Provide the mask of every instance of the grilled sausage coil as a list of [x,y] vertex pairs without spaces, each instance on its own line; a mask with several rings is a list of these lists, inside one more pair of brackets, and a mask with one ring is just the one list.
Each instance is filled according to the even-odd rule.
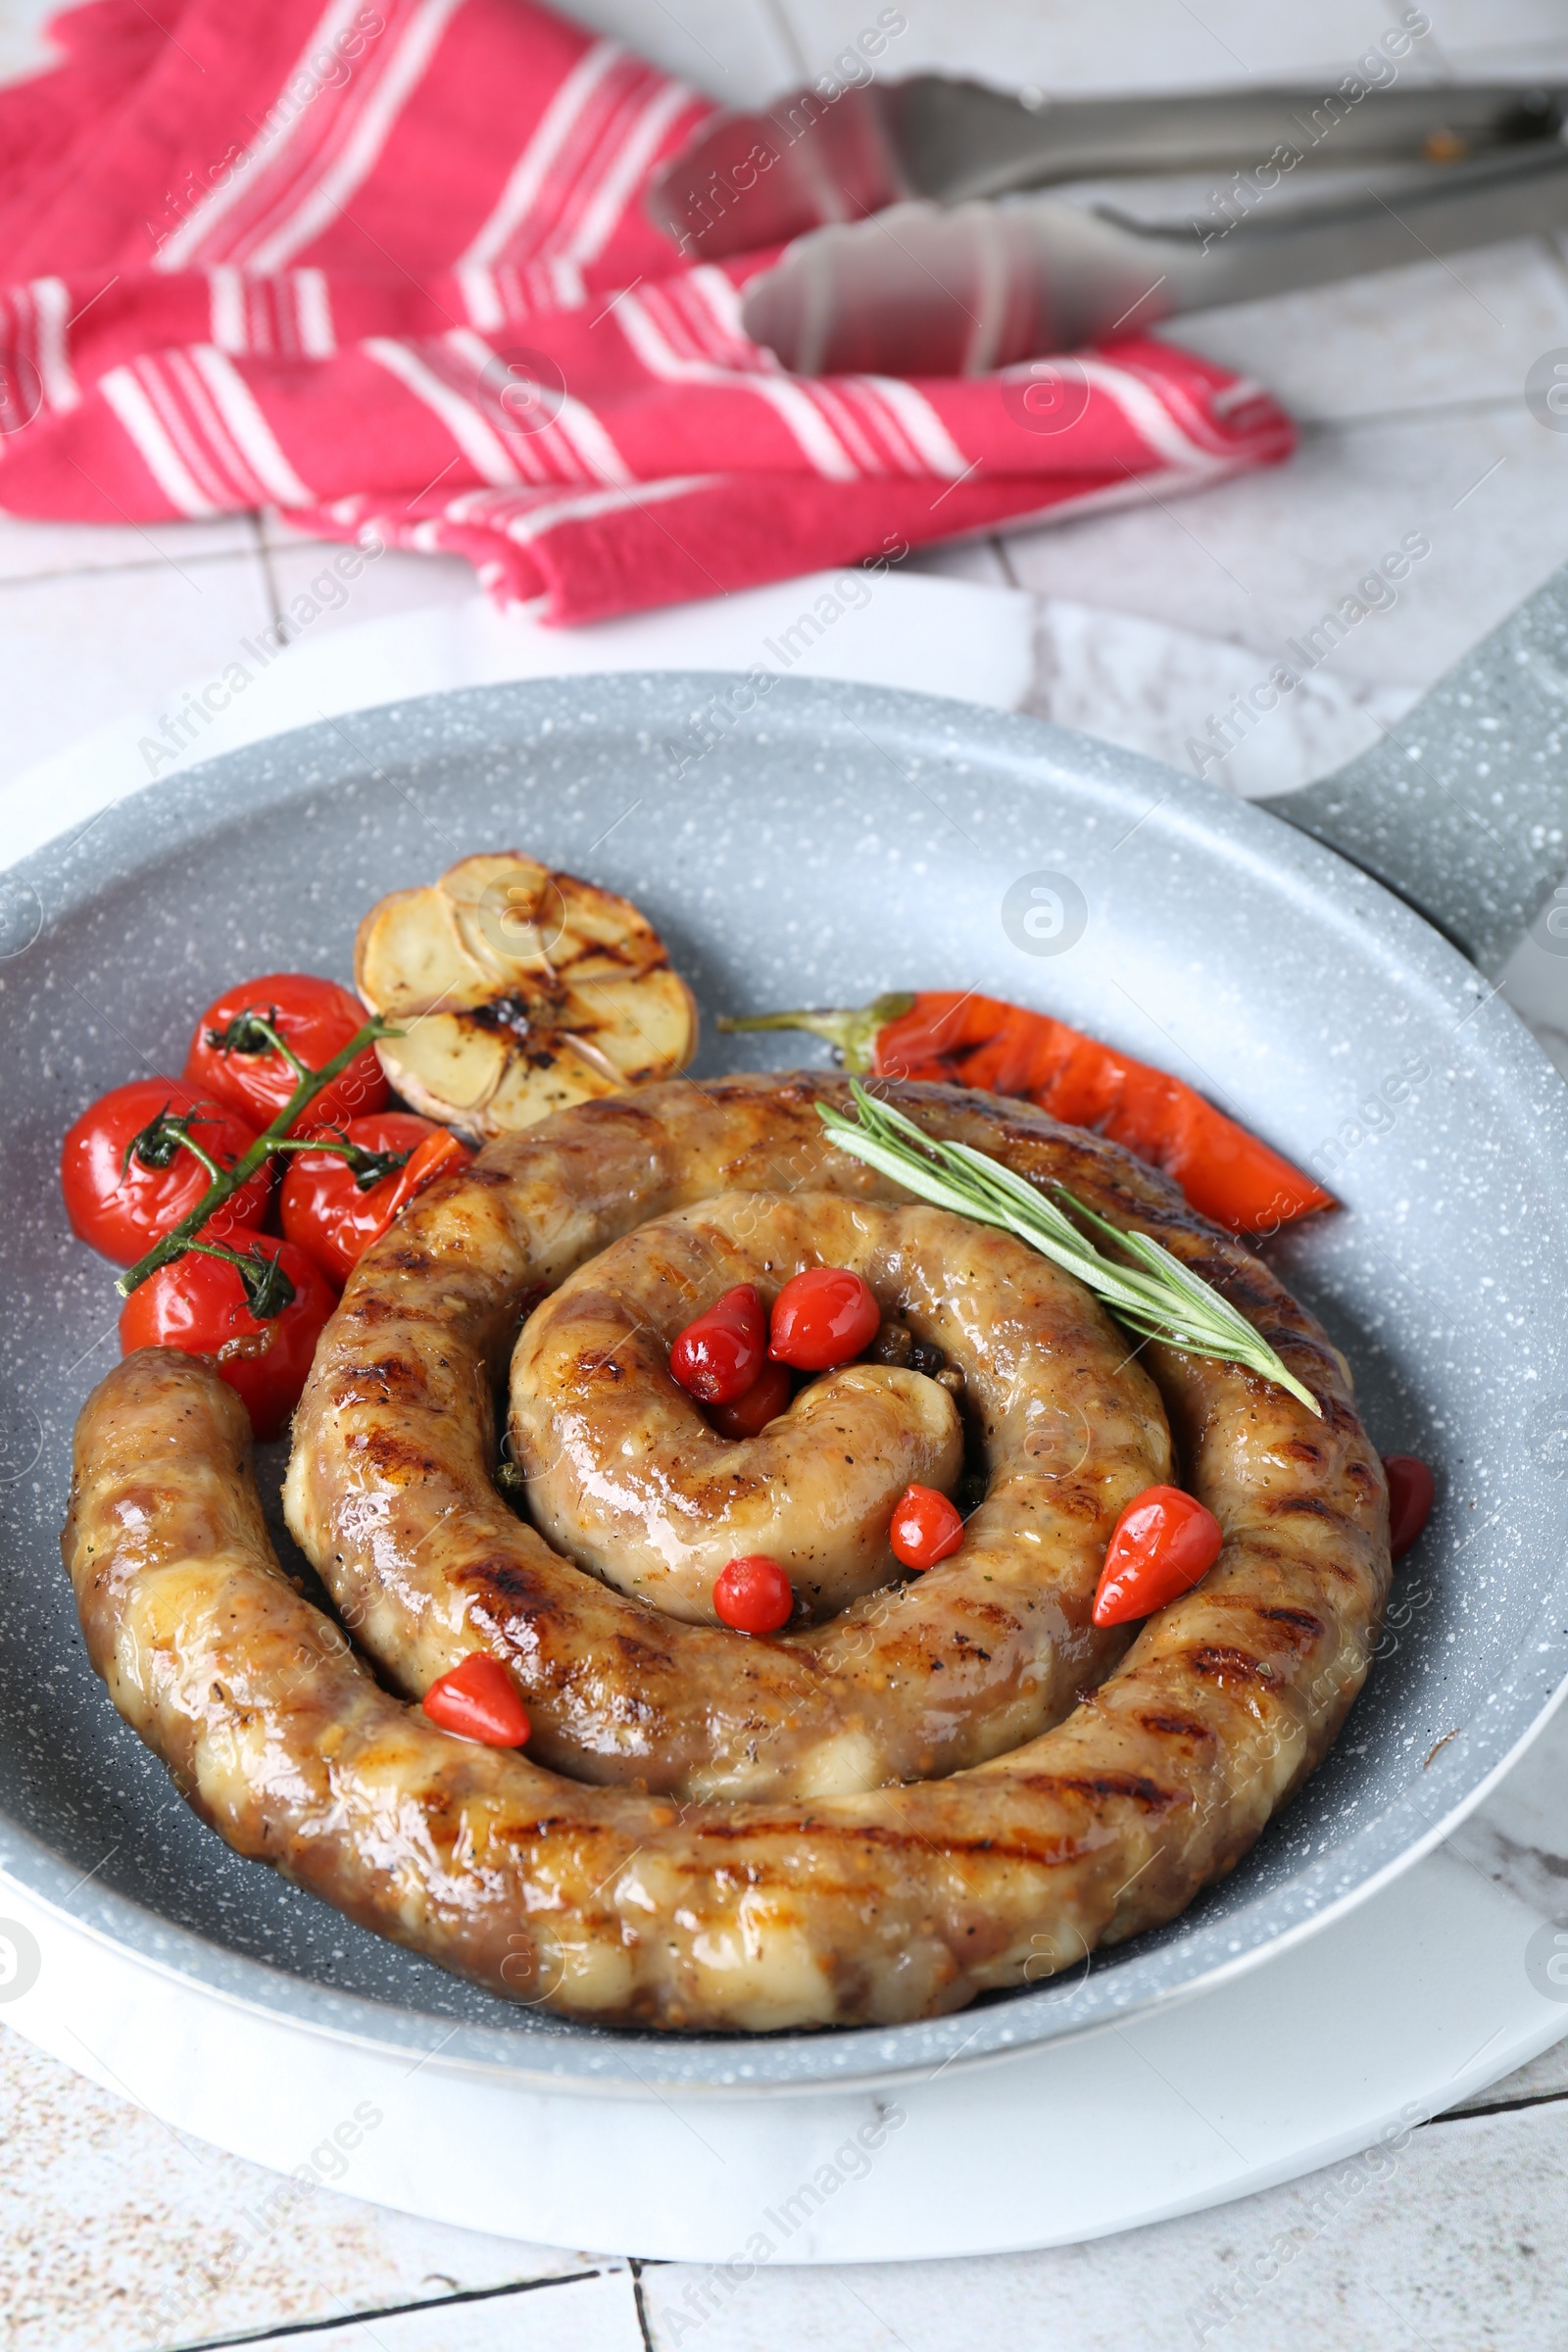
[[[411,1697],[476,1645],[507,1660],[539,1726],[527,1757],[458,1742],[389,1691],[282,1575],[269,1546],[248,1466],[243,1408],[202,1361],[151,1350],[117,1367],[83,1410],[66,1549],[91,1655],[120,1708],[214,1828],[360,1920],[492,1987],[582,2018],[688,2030],[895,2022],[946,2012],[1167,1920],[1238,1859],[1327,1749],[1365,1676],[1389,1583],[1386,1489],[1339,1353],[1259,1261],[1192,1215],[1169,1186],[1115,1148],[1008,1103],[922,1084],[888,1090],[929,1132],[977,1144],[1035,1181],[1063,1183],[1115,1223],[1152,1233],[1240,1304],[1321,1399],[1322,1420],[1249,1372],[1151,1346],[1139,1360],[1085,1294],[1016,1243],[920,1208],[827,1142],[814,1106],[845,1095],[834,1080],[732,1080],[586,1104],[489,1148],[473,1167],[428,1193],[360,1265],[326,1333],[299,1414],[287,1494],[290,1523],[361,1645]],[[584,1269],[571,1297],[593,1302],[592,1260],[657,1219],[660,1250],[702,1245],[682,1279],[721,1291],[742,1195],[782,1227],[808,1192],[862,1231],[883,1306],[956,1355],[992,1485],[962,1551],[921,1580],[866,1593],[827,1623],[766,1642],[670,1616],[559,1557],[495,1491],[494,1399],[521,1312]],[[1121,1502],[1167,1470],[1173,1436],[1186,1484],[1220,1517],[1227,1544],[1205,1581],[1125,1641],[1089,1623],[1095,1566]],[[571,1314],[553,1315],[517,1352],[534,1394],[586,1410]],[[1013,1302],[993,1337],[966,1324],[1002,1286]],[[1079,1414],[1088,1434],[1081,1460],[1058,1445]]]

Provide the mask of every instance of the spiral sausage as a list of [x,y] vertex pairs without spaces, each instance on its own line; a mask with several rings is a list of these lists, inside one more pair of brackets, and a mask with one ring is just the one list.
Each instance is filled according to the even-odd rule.
[[890,1310],[909,1315],[916,1268],[925,1292],[948,1283],[951,1260],[962,1264],[969,1228],[937,1212],[899,1210],[814,1192],[788,1198],[738,1193],[640,1227],[569,1277],[525,1324],[513,1359],[511,1440],[527,1483],[530,1515],[557,1550],[675,1616],[712,1624],[711,1583],[732,1556],[761,1553],[780,1561],[808,1612],[822,1617],[899,1574],[888,1539],[892,1510],[911,1481],[950,1490],[962,1468],[963,1434],[949,1392],[919,1372],[857,1363],[814,1382],[754,1440],[726,1443],[669,1373],[668,1346],[698,1307],[741,1282],[779,1288],[794,1272],[824,1262],[863,1273]]
[[[457,1743],[385,1692],[275,1568],[244,1463],[243,1413],[207,1366],[173,1355],[127,1358],[84,1409],[67,1548],[91,1654],[123,1711],[216,1828],[372,1926],[497,1988],[585,2017],[693,2029],[892,2021],[940,2013],[1167,1919],[1238,1858],[1326,1749],[1365,1675],[1388,1585],[1386,1492],[1338,1353],[1258,1262],[1187,1213],[1172,1190],[1112,1148],[1008,1104],[915,1085],[894,1093],[930,1129],[977,1143],[1038,1180],[1062,1180],[1112,1220],[1155,1233],[1249,1312],[1324,1403],[1323,1421],[1243,1370],[1148,1349],[1192,1490],[1221,1518],[1226,1550],[1201,1586],[1149,1621],[1123,1659],[1078,1640],[1054,1577],[1073,1578],[1085,1525],[1102,1531],[1106,1480],[1145,1479],[1164,1445],[1164,1419],[1100,1346],[1113,1335],[1068,1283],[1096,1450],[1060,1487],[1031,1565],[996,1600],[927,1579],[787,1642],[761,1643],[664,1617],[559,1561],[489,1491],[490,1398],[518,1306],[619,1234],[718,1193],[813,1188],[871,1202],[898,1196],[825,1142],[813,1102],[843,1096],[834,1083],[737,1081],[582,1107],[504,1144],[422,1201],[363,1264],[323,1341],[298,1426],[289,1509],[363,1642],[416,1688],[475,1642],[488,1641],[554,1714],[550,1740],[636,1787],[587,1787],[521,1757]],[[744,1781],[735,1712],[757,1693],[756,1745],[802,1679],[858,1712],[818,1718],[807,1769],[841,1770],[848,1792],[675,1804],[654,1784],[656,1769],[695,1779],[707,1706]],[[824,1661],[847,1619],[880,1607],[868,1631],[883,1684],[915,1681],[939,1759],[916,1785],[866,1787],[875,1678]],[[929,1695],[984,1638],[1014,1648],[1015,1673],[953,1735]],[[965,1743],[1005,1734],[1009,1712],[1053,1724],[963,1769]],[[822,1765],[822,1722],[839,1724],[840,1756]],[[788,1772],[762,1749],[760,1772],[773,1788]],[[700,1679],[727,1663],[716,1696]]]

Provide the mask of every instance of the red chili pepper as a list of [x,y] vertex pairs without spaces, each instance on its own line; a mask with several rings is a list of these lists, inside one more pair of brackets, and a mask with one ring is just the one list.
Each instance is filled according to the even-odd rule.
[[859,1355],[875,1336],[882,1318],[875,1296],[861,1276],[845,1268],[815,1267],[805,1270],[785,1284],[774,1302],[770,1321],[769,1353],[773,1359],[809,1372],[831,1369]]
[[783,1566],[767,1555],[747,1555],[731,1559],[715,1579],[712,1593],[715,1612],[725,1626],[754,1636],[776,1632],[787,1623],[794,1610],[794,1592]]
[[890,1530],[890,1544],[900,1563],[915,1571],[926,1571],[956,1551],[963,1543],[963,1522],[955,1504],[939,1491],[913,1483],[905,1492],[894,1510]]
[[723,1030],[798,1028],[828,1038],[849,1069],[883,1076],[954,1083],[1028,1100],[1062,1121],[1105,1135],[1176,1180],[1198,1211],[1235,1232],[1267,1232],[1335,1201],[1329,1193],[1179,1079],[1092,1039],[1051,1016],[975,994],[930,991],[888,995],[860,1010],[786,1013],[719,1020]]
[[792,1394],[792,1383],[787,1365],[769,1361],[749,1390],[732,1401],[711,1406],[707,1413],[710,1423],[719,1435],[734,1440],[752,1438],[788,1407]]
[[1392,1558],[1397,1559],[1415,1544],[1428,1522],[1435,1496],[1434,1471],[1418,1457],[1402,1454],[1392,1454],[1383,1458],[1390,1495],[1390,1545]]
[[500,1661],[485,1651],[470,1652],[458,1666],[436,1680],[425,1694],[421,1705],[428,1718],[440,1728],[466,1740],[492,1746],[510,1748],[522,1745],[530,1737],[530,1720],[510,1675]]
[[678,1334],[670,1348],[669,1369],[676,1382],[699,1400],[710,1405],[734,1403],[755,1384],[765,1360],[767,1325],[759,1291],[746,1283],[728,1291]]
[[1218,1520],[1200,1502],[1180,1489],[1162,1485],[1144,1490],[1122,1512],[1111,1535],[1093,1607],[1094,1624],[1108,1627],[1144,1618],[1195,1586],[1218,1557],[1224,1539]]
[[443,1175],[453,1173],[473,1159],[473,1152],[449,1131],[440,1131],[419,1143],[396,1177],[365,1247],[382,1238],[410,1202]]

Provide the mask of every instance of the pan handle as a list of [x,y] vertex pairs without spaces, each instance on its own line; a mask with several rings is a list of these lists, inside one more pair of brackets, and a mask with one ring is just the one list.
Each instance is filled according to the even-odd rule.
[[1568,867],[1568,571],[1566,565],[1431,689],[1373,749],[1315,785],[1254,803],[1340,852],[1392,889],[1443,932],[1491,978],[1496,978],[1512,950]]

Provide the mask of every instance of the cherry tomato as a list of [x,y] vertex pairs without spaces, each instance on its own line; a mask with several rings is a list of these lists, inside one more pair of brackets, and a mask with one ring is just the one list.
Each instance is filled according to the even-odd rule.
[[[91,1104],[69,1129],[62,1148],[61,1172],[68,1217],[75,1236],[121,1265],[130,1265],[195,1207],[212,1181],[200,1158],[177,1139],[182,1129],[220,1167],[232,1168],[254,1141],[254,1131],[224,1106],[176,1080],[157,1078],[121,1085]],[[271,1172],[264,1166],[209,1222],[203,1233],[222,1241],[259,1225],[267,1210]]]
[[669,1369],[676,1382],[702,1402],[712,1405],[732,1404],[755,1384],[764,1362],[768,1329],[760,1295],[753,1284],[734,1286],[679,1333],[670,1348]]
[[1093,1607],[1094,1624],[1106,1627],[1142,1619],[1196,1585],[1219,1555],[1224,1540],[1219,1522],[1199,1500],[1172,1486],[1153,1486],[1146,1490],[1124,1508],[1111,1535]]
[[938,1491],[918,1484],[910,1484],[895,1507],[890,1528],[891,1547],[902,1564],[913,1570],[926,1571],[957,1550],[963,1542],[963,1520],[954,1503]]
[[[247,1012],[268,1021],[305,1065],[320,1068],[348,1043],[368,1017],[357,997],[330,979],[296,973],[267,975],[226,991],[207,1008],[194,1033],[185,1067],[185,1080],[227,1104],[261,1130],[281,1111],[298,1084],[298,1076],[281,1054],[235,1026]],[[367,1047],[311,1103],[296,1131],[303,1132],[381,1111],[389,1101],[389,1088],[373,1047]],[[236,1040],[232,1045],[214,1044],[213,1038]]]
[[717,1433],[734,1441],[757,1436],[765,1425],[787,1409],[792,1396],[792,1384],[788,1368],[781,1363],[767,1362],[750,1389],[730,1402],[709,1407],[708,1419]]
[[[446,1129],[412,1113],[386,1112],[355,1120],[323,1137],[328,1141],[346,1141],[379,1160],[388,1155],[403,1162],[376,1177],[368,1166],[360,1172],[339,1152],[327,1151],[290,1153],[278,1201],[285,1236],[309,1253],[331,1281],[341,1287],[358,1259],[386,1231],[409,1201],[437,1178],[469,1162],[473,1153]],[[361,1174],[373,1178],[361,1190]]]
[[267,1238],[251,1243],[243,1239],[239,1245],[261,1272],[275,1264],[288,1295],[277,1313],[253,1313],[239,1269],[229,1260],[190,1251],[158,1270],[131,1292],[121,1313],[119,1329],[123,1355],[143,1347],[166,1347],[216,1358],[216,1370],[245,1400],[256,1437],[264,1442],[281,1434],[304,1387],[320,1331],[336,1305],[334,1295],[312,1260],[291,1244]]
[[1390,1494],[1390,1555],[1396,1560],[1413,1545],[1425,1528],[1433,1506],[1435,1492],[1434,1472],[1421,1458],[1403,1454],[1393,1454],[1383,1458]]
[[772,1307],[769,1353],[773,1358],[803,1370],[820,1371],[844,1364],[862,1352],[876,1334],[881,1320],[880,1307],[862,1276],[844,1268],[818,1267],[804,1271],[785,1284]]
[[787,1623],[794,1610],[794,1593],[789,1578],[779,1562],[766,1555],[750,1555],[732,1558],[715,1579],[712,1591],[714,1610],[724,1625],[747,1634],[766,1634],[778,1631]]
[[431,1686],[421,1703],[425,1715],[441,1729],[469,1740],[502,1748],[519,1747],[530,1738],[530,1720],[509,1672],[488,1652],[474,1651]]

